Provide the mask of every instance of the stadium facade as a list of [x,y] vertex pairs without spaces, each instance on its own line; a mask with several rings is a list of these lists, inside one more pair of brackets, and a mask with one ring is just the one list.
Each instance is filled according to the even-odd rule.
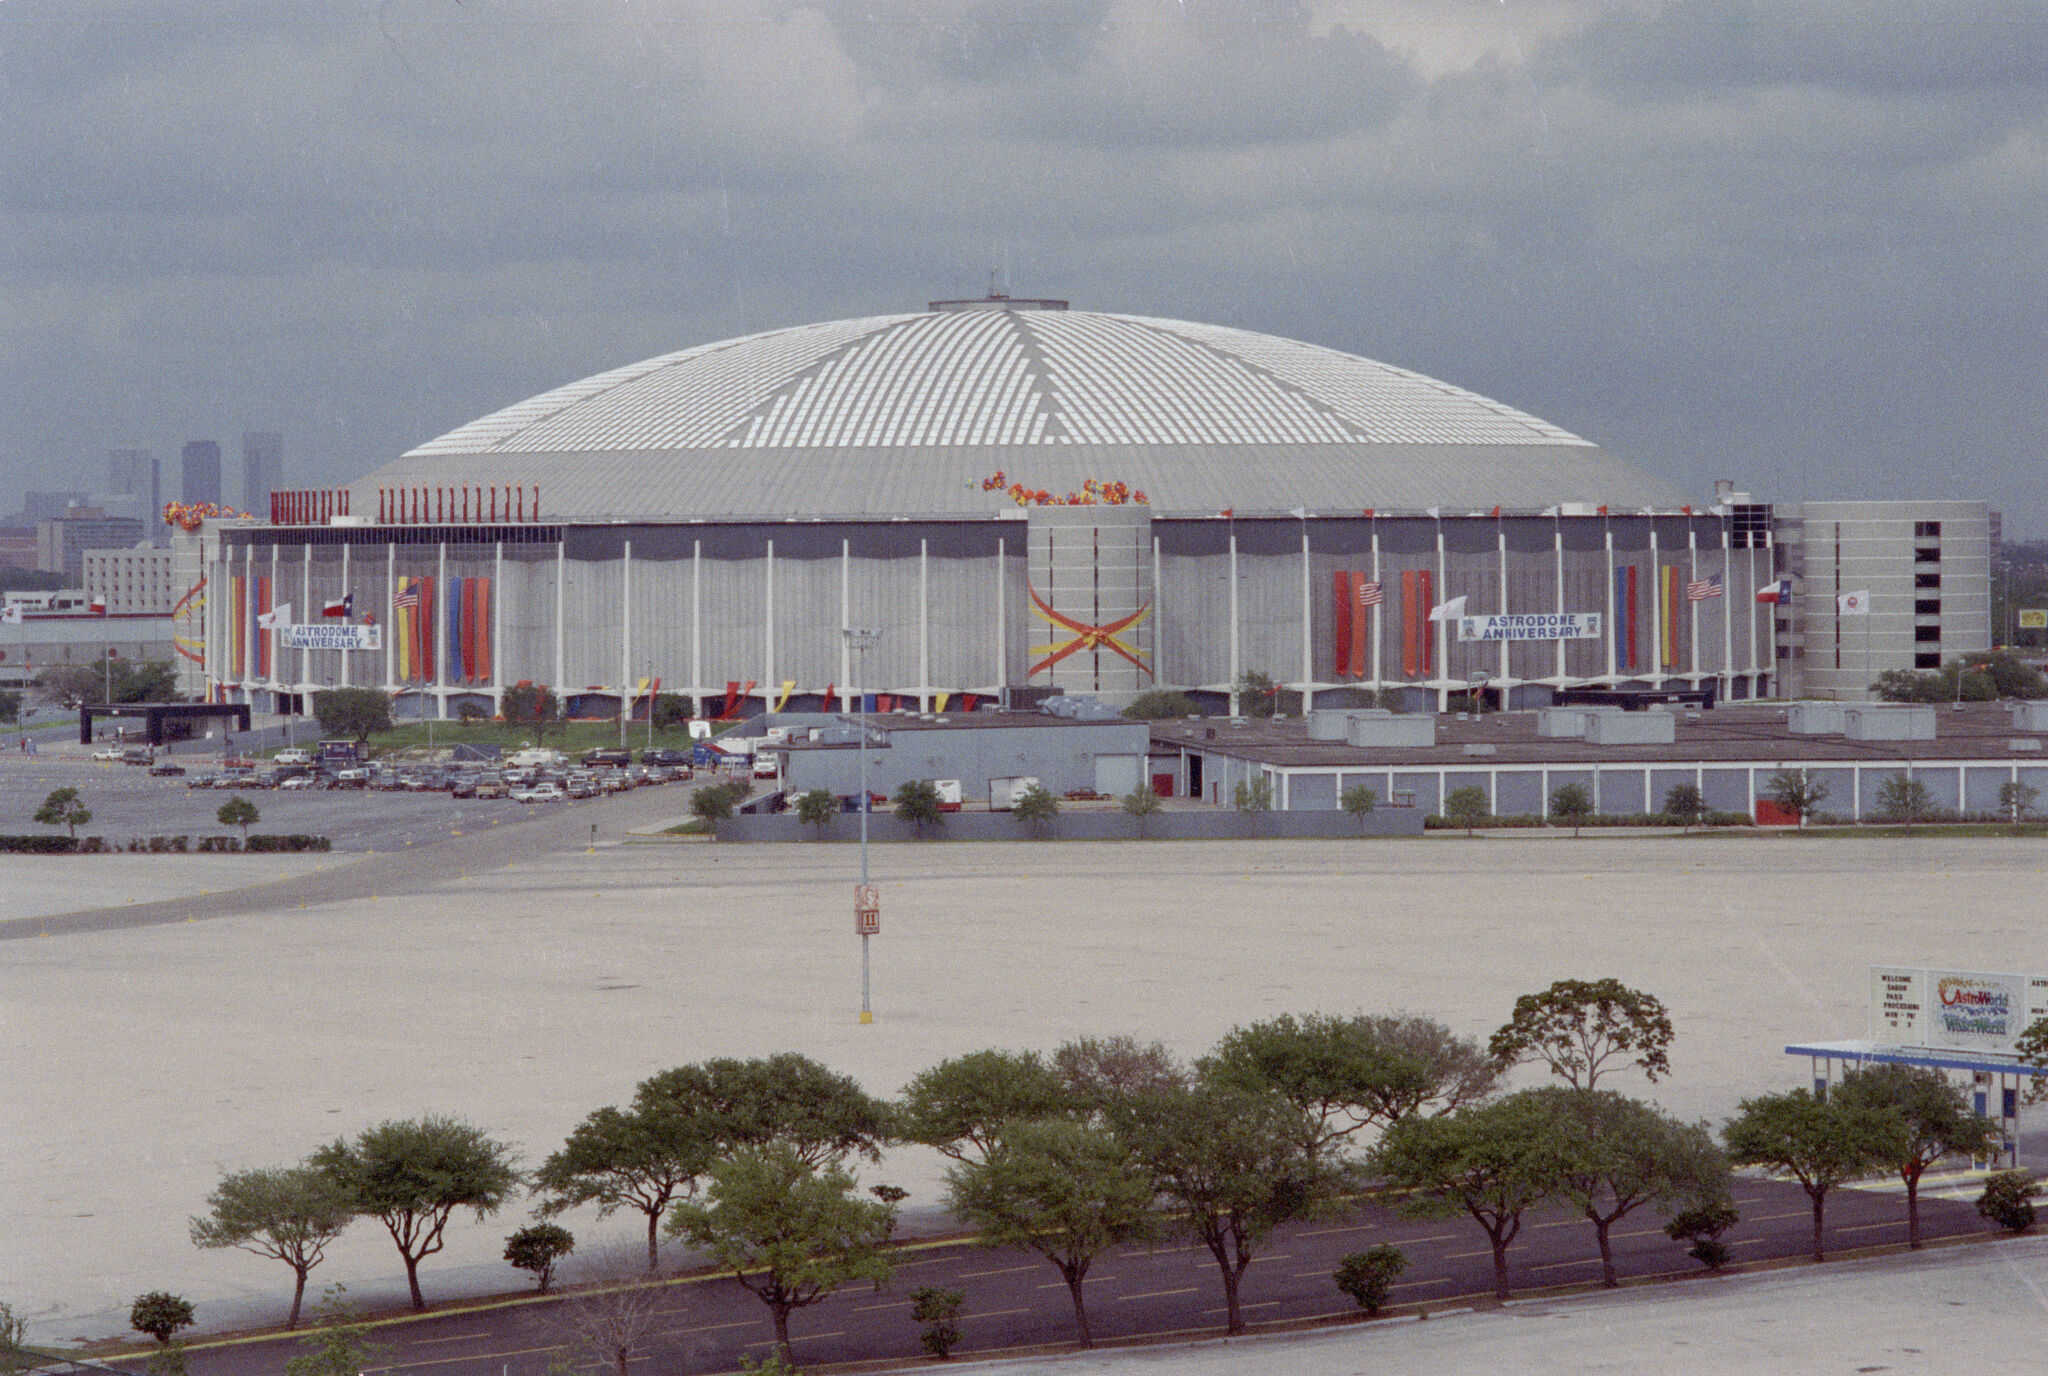
[[[491,414],[420,446],[342,490],[275,494],[267,521],[185,513],[177,547],[179,648],[191,692],[288,711],[321,687],[364,684],[393,692],[402,716],[496,710],[504,689],[525,681],[553,686],[579,715],[610,715],[661,686],[709,715],[843,706],[862,687],[899,706],[939,712],[1045,692],[1179,689],[1236,712],[1246,675],[1257,674],[1323,708],[1387,700],[1438,708],[1476,683],[1507,706],[1535,705],[1572,686],[1693,688],[1742,699],[1774,690],[1774,619],[1753,593],[1774,576],[1770,509],[1726,490],[1708,504],[1555,425],[1441,381],[1307,343],[1212,325],[1081,311],[998,296],[905,314],[811,324],[701,346],[586,378]],[[264,628],[284,603],[320,634]],[[845,631],[880,631],[859,670]]]

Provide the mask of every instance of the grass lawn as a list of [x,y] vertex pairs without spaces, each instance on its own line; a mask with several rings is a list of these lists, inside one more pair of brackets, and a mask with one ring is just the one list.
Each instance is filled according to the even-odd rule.
[[[443,748],[460,744],[495,745],[511,752],[536,743],[531,726],[514,726],[498,721],[484,721],[466,725],[456,720],[406,721],[389,731],[372,734],[369,743],[374,755],[430,744]],[[573,756],[594,748],[617,748],[620,739],[617,721],[575,721],[550,727],[539,745]],[[653,730],[652,746],[687,751],[694,745],[686,727],[681,725]],[[649,734],[646,722],[627,723],[627,746],[637,754],[648,746]],[[716,728],[721,732],[738,723]]]

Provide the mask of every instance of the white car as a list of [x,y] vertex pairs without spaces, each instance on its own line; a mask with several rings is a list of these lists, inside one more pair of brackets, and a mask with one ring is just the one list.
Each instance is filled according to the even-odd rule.
[[272,761],[276,765],[308,765],[314,762],[310,752],[301,748],[288,748],[278,752]]
[[91,759],[97,762],[120,762],[124,756],[124,747],[117,745],[99,747],[92,752]]
[[280,789],[291,790],[302,790],[315,788],[315,779],[309,775],[300,775],[284,779],[278,786]]
[[515,801],[525,803],[555,801],[564,800],[567,795],[559,785],[549,782],[543,782],[512,790],[509,796]]

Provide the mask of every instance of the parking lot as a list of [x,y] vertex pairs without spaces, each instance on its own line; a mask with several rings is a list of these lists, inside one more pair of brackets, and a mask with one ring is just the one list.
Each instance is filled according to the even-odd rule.
[[[184,777],[153,777],[140,767],[48,754],[0,756],[0,833],[29,834],[44,830],[30,819],[51,790],[73,787],[94,816],[79,834],[104,837],[110,844],[123,845],[132,837],[217,835],[237,831],[215,820],[221,805],[232,797],[246,798],[257,806],[261,818],[251,829],[262,833],[301,833],[329,837],[336,852],[384,852],[501,824],[516,817],[556,811],[579,804],[574,799],[523,803],[500,799],[455,798],[449,791],[389,791],[365,789],[233,789],[187,788],[188,781],[216,770],[213,761],[180,760],[190,772]],[[673,795],[677,817],[689,814],[689,785],[673,783],[657,786]]]

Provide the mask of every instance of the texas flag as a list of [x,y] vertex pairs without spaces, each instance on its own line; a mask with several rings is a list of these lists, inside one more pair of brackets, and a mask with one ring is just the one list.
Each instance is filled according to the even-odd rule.
[[1789,604],[1792,596],[1791,581],[1788,577],[1765,585],[1757,590],[1756,599],[1759,603],[1776,604]]
[[352,592],[339,599],[324,601],[321,614],[324,617],[336,617],[347,618],[352,616]]
[[91,599],[88,609],[90,616],[107,616],[107,603],[104,596],[96,596]]

